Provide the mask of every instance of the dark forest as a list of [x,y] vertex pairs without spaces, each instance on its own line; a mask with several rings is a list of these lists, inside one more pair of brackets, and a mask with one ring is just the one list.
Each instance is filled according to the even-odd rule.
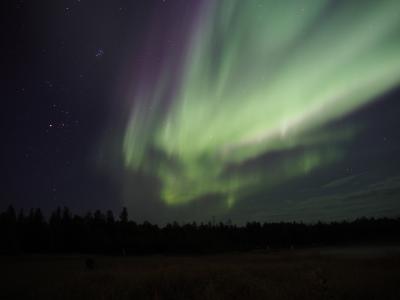
[[235,251],[249,251],[254,250],[271,251],[278,249],[287,249],[351,244],[390,243],[400,242],[400,218],[362,218],[351,221],[346,221],[327,223],[323,222],[311,223],[288,222],[270,223],[249,222],[243,226],[239,226],[226,222],[217,222],[180,224],[176,222],[170,223],[162,227],[146,222],[139,224],[129,219],[127,209],[123,208],[120,214],[116,218],[112,211],[103,212],[99,210],[82,216],[72,214],[67,207],[56,209],[47,220],[43,215],[40,209],[31,209],[26,215],[22,209],[19,213],[11,206],[0,214],[0,233],[2,237],[1,252],[5,254],[32,253],[90,253],[116,255],[149,254],[204,254]]

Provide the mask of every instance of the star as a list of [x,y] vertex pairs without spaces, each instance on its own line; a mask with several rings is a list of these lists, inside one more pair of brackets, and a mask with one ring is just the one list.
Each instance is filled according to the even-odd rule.
[[67,6],[64,10],[64,15],[67,16],[71,15],[72,12],[70,8],[68,7]]
[[97,49],[95,56],[98,58],[102,57],[104,54],[104,50],[102,48],[98,48],[100,49]]
[[52,82],[48,80],[46,80],[45,83],[46,86],[50,88],[54,87],[53,86]]

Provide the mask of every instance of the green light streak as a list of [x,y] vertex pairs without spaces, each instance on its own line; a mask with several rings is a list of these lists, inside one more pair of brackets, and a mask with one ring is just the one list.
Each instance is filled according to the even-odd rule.
[[[229,209],[242,194],[260,188],[266,188],[307,173],[338,160],[343,154],[338,145],[341,141],[351,139],[357,131],[353,127],[339,132],[327,132],[322,129],[327,123],[345,115],[366,104],[400,82],[400,1],[346,1],[328,6],[329,1],[211,1],[204,8],[201,19],[194,30],[185,62],[183,79],[167,112],[162,112],[161,105],[168,87],[170,73],[167,67],[152,87],[139,90],[133,100],[134,105],[124,138],[123,151],[126,168],[145,171],[159,178],[162,184],[161,197],[168,205],[185,203],[212,194],[217,194],[226,198]],[[289,156],[271,171],[265,164],[246,173],[239,168],[249,161],[273,152],[285,151],[300,147],[306,150],[300,155]],[[235,172],[226,170],[235,165]],[[156,151],[159,155],[150,155]]]

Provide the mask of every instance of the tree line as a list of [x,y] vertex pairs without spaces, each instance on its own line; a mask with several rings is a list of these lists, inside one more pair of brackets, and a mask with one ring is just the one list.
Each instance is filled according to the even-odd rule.
[[377,242],[400,242],[400,218],[361,218],[351,221],[344,221],[327,223],[319,222],[310,224],[298,222],[278,222],[272,223],[248,222],[243,227],[227,222],[190,223],[182,224],[176,222],[170,223],[162,227],[148,222],[137,223],[129,219],[127,209],[123,208],[117,219],[111,210],[104,212],[97,210],[93,213],[89,212],[85,215],[73,215],[67,207],[57,209],[46,219],[39,208],[30,210],[26,215],[23,210],[18,212],[11,206],[4,211],[0,213],[0,253],[5,254],[38,253],[86,253],[109,254],[113,255],[169,253],[174,254],[201,254],[231,251],[240,251],[278,249],[282,248],[319,246]]

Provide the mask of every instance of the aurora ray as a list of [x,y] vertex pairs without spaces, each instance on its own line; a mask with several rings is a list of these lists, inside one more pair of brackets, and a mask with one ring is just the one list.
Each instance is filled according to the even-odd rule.
[[[168,56],[152,82],[139,82],[131,99],[132,109],[122,144],[125,167],[130,170],[143,171],[157,177],[161,184],[160,198],[168,205],[184,204],[210,194],[225,197],[228,208],[250,190],[276,185],[339,160],[344,154],[340,144],[356,135],[359,128],[346,128],[334,131],[323,131],[324,126],[367,104],[400,82],[400,1],[364,1],[362,10],[352,1],[275,1],[222,1],[205,1],[199,6],[190,34],[182,48],[184,53],[179,64]],[[269,164],[245,168],[258,158],[277,152],[291,154]],[[178,68],[181,74],[177,82],[171,78]]]

